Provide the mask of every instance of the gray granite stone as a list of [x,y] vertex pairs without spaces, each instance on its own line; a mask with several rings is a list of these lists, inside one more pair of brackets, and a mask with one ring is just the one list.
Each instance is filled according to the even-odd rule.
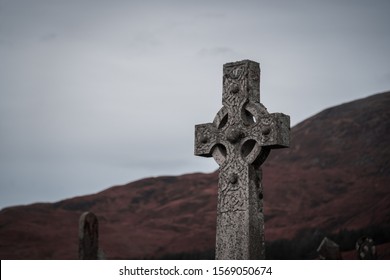
[[216,252],[216,259],[265,259],[264,242],[263,189],[261,183],[262,175],[260,167],[270,153],[271,149],[288,147],[290,138],[290,117],[281,113],[268,113],[267,109],[260,102],[260,68],[258,63],[248,60],[225,64],[223,68],[223,80],[222,107],[217,114],[212,123],[201,124],[195,126],[195,155],[214,158],[219,165],[219,179],[217,217]]

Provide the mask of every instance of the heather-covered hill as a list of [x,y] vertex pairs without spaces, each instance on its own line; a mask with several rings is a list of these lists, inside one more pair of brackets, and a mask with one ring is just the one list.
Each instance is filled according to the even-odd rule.
[[267,222],[267,239],[291,238],[302,228],[318,228],[329,231],[337,231],[341,229],[357,229],[371,225],[390,224],[390,92],[386,92],[327,109],[295,126],[292,130],[292,142],[290,148],[272,153],[264,168],[264,176],[265,194],[268,217]]
[[[370,233],[378,236],[377,240],[384,243],[389,241],[385,233],[390,227],[390,91],[327,109],[295,126],[291,132],[292,141],[289,149],[273,151],[263,167],[264,198],[266,221],[266,238],[269,242],[268,250],[295,248],[297,243],[301,244],[300,248],[308,252],[295,257],[307,257],[318,244],[309,243],[319,240],[326,234],[337,236],[339,241],[360,234]],[[100,225],[100,244],[109,259],[134,259],[176,257],[209,257],[214,248],[215,234],[217,190],[217,173],[207,174],[194,173],[176,177],[160,177],[144,179],[121,186],[112,187],[96,194],[73,198],[54,203],[43,203],[5,208],[0,211],[0,259],[77,259],[78,217],[85,211],[92,211],[98,216]],[[279,256],[269,251],[269,256]],[[295,240],[294,246],[287,240]],[[385,253],[381,258],[390,258]],[[344,250],[351,250],[347,245]]]

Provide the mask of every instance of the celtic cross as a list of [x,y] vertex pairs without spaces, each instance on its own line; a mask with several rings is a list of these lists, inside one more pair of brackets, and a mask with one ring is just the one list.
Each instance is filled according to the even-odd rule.
[[265,259],[264,238],[263,192],[261,183],[262,175],[260,167],[269,154],[271,149],[288,147],[290,136],[290,117],[281,113],[268,113],[266,108],[260,102],[260,68],[258,63],[248,60],[231,63],[223,65],[223,87],[222,102],[223,106],[217,114],[213,122],[195,126],[195,155],[214,158],[219,165],[219,178],[217,216],[216,251],[216,259]]

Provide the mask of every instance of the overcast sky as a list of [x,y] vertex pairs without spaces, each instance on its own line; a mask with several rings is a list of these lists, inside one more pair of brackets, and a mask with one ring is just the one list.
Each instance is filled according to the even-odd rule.
[[291,116],[291,121],[294,125],[328,107],[390,89],[390,1],[316,1],[312,0],[260,1],[140,1],[0,0],[0,208],[12,205],[36,202],[51,202],[70,197],[98,192],[113,185],[122,184],[145,177],[214,171],[218,167],[214,160],[193,156],[194,124],[211,122],[221,106],[222,80],[222,67],[224,63],[246,59],[258,61],[261,65],[261,100],[270,112],[282,112]]

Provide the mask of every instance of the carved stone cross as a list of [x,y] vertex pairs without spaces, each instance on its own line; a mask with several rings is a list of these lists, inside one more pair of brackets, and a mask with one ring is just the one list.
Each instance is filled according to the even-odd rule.
[[290,132],[290,117],[281,113],[269,114],[266,109],[260,102],[260,68],[258,63],[248,60],[225,64],[223,68],[223,91],[222,102],[223,106],[217,114],[213,122],[195,126],[195,155],[214,158],[219,165],[219,176],[216,245],[216,259],[265,259],[264,240],[263,190],[261,183],[262,175],[260,167],[273,148],[284,148],[289,146]]

